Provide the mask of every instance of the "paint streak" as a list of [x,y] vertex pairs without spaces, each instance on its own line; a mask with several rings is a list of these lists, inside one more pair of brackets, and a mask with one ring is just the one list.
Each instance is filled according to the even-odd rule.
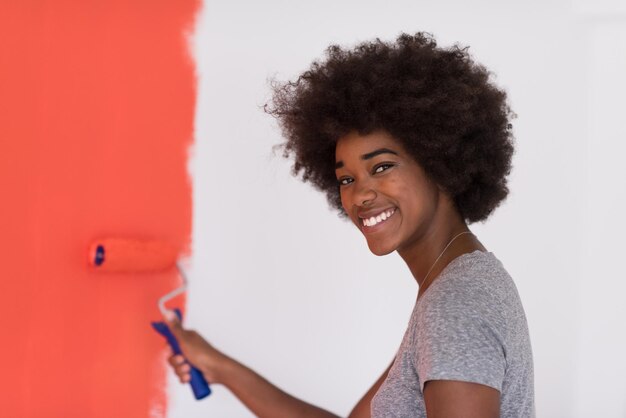
[[[2,260],[0,302],[3,325],[2,362],[3,377],[0,384],[0,416],[12,417],[148,417],[151,411],[166,411],[164,341],[150,326],[150,321],[160,319],[156,303],[159,297],[180,284],[174,271],[150,275],[96,274],[88,270],[86,257],[89,243],[97,237],[116,236],[166,239],[188,253],[191,228],[191,184],[187,172],[187,150],[192,141],[195,100],[194,66],[188,52],[185,36],[192,28],[199,1],[117,0],[104,2],[20,0],[0,4],[0,184],[2,195],[0,255]],[[184,298],[174,304],[184,308]]]

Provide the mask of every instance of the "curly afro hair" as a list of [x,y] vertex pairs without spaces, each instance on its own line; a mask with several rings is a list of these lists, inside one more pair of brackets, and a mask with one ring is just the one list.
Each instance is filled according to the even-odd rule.
[[329,203],[343,215],[338,183],[335,176],[335,148],[338,139],[355,130],[363,136],[378,130],[386,131],[399,141],[425,171],[452,199],[462,218],[468,223],[484,221],[509,194],[506,177],[511,171],[511,161],[514,150],[510,119],[515,117],[506,102],[506,93],[489,81],[490,74],[483,66],[472,61],[466,49],[456,45],[446,49],[438,47],[432,35],[420,32],[414,35],[402,34],[392,44],[378,39],[360,44],[350,51],[334,44],[327,48],[325,62],[315,61],[295,82],[272,82],[273,97],[264,110],[278,119],[286,141],[282,144],[284,157],[294,157],[293,173],[326,193]]

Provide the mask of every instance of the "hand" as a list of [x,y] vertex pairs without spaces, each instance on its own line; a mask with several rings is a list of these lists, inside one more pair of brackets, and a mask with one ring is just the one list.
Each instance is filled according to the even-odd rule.
[[222,367],[226,362],[228,358],[222,353],[217,350],[211,345],[199,334],[196,331],[184,329],[175,315],[165,318],[167,325],[178,341],[179,345],[184,356],[180,355],[173,355],[168,358],[168,363],[169,361],[182,384],[190,381],[190,363],[202,372],[209,384],[214,383],[220,383],[220,371]]

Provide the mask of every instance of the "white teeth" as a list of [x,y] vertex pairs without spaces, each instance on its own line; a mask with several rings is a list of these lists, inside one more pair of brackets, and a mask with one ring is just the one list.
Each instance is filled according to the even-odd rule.
[[395,208],[390,209],[376,216],[371,217],[367,219],[362,219],[363,225],[371,227],[374,226],[379,223],[384,221],[390,217],[395,213]]

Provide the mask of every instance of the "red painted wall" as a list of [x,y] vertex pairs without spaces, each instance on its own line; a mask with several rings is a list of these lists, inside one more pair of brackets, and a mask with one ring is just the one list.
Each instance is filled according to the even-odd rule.
[[192,142],[195,99],[194,69],[184,36],[192,30],[199,3],[195,0],[116,0],[112,1],[18,0],[0,3],[0,184],[2,196],[0,223],[2,345],[0,351],[3,375],[0,381],[0,417],[143,417],[164,415],[165,342],[150,326],[150,321],[158,319],[157,298],[180,284],[174,271],[153,275],[100,275],[87,269],[87,248],[92,239],[103,236],[165,238],[188,253],[191,228],[191,186],[186,167],[188,148]]

